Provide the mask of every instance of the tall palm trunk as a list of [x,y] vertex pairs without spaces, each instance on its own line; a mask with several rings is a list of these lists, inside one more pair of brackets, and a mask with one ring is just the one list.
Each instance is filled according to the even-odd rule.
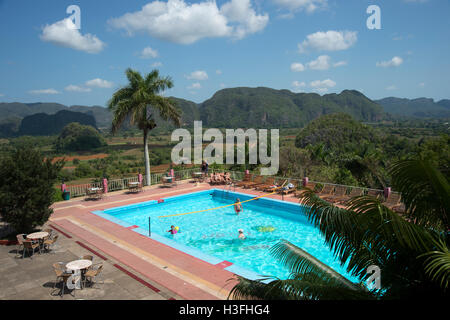
[[150,170],[149,150],[148,147],[148,131],[146,128],[144,131],[144,150],[145,166],[146,184],[147,186],[151,185]]

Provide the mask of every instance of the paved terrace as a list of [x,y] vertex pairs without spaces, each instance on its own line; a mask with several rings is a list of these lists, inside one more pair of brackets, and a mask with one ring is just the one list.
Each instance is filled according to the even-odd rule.
[[[104,284],[99,286],[100,289],[88,288],[75,291],[75,297],[65,290],[64,299],[166,299],[210,300],[226,299],[230,290],[236,282],[234,274],[224,269],[231,263],[226,261],[213,265],[132,231],[133,227],[125,228],[91,213],[94,211],[193,192],[221,187],[202,183],[197,185],[188,181],[171,188],[164,188],[159,186],[145,187],[143,192],[136,194],[127,194],[124,190],[106,194],[103,199],[94,201],[85,201],[83,197],[53,204],[54,213],[45,227],[53,228],[60,236],[54,253],[35,254],[32,258],[16,258],[16,246],[0,246],[0,299],[61,299],[57,290],[52,289],[56,278],[51,264],[61,261],[68,262],[87,254],[94,255],[94,263],[104,262]],[[236,188],[236,191],[256,195],[268,194],[252,190]],[[285,201],[298,202],[293,196],[284,196]],[[270,198],[281,199],[281,195],[273,194]]]

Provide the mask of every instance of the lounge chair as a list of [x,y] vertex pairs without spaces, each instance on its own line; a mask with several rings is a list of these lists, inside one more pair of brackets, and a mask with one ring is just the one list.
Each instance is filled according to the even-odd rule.
[[394,209],[392,208],[399,206],[401,203],[401,195],[398,193],[391,193],[390,195],[382,204],[388,208],[392,210]]
[[323,188],[318,194],[319,197],[323,199],[332,195],[333,195],[333,190],[334,192],[335,187],[334,185],[326,184]]
[[263,184],[264,176],[259,175],[255,177],[253,181],[247,183],[242,186],[245,189],[250,189],[248,188],[256,187],[258,185]]
[[253,175],[251,174],[246,174],[243,179],[243,180],[236,182],[235,185],[237,187],[239,187],[245,184],[246,183],[251,181]]
[[265,192],[278,192],[282,189],[281,188],[285,186],[287,182],[287,180],[284,180],[282,183],[276,182],[268,187],[261,189]]
[[32,258],[32,255],[36,249],[37,248],[39,252],[40,253],[41,253],[40,249],[40,245],[38,242],[34,242],[30,240],[25,240],[27,241],[23,241],[23,244],[24,248],[22,258],[24,258],[25,254],[25,252],[30,252],[31,250],[32,254],[31,253],[30,258]]
[[360,196],[363,194],[363,189],[359,188],[352,188],[352,189],[349,194],[348,194],[342,198],[337,202],[340,204],[347,205],[351,199],[355,197]]
[[254,186],[253,188],[256,190],[262,191],[269,188],[274,188],[275,184],[275,178],[270,177],[263,181],[265,182]]
[[316,184],[314,183],[308,183],[307,185],[303,187],[299,190],[296,190],[294,193],[294,197],[300,198],[306,190],[307,189],[309,189],[315,191]]
[[[279,194],[285,195],[289,194],[294,193],[297,191],[298,183],[297,181],[291,181],[293,182],[289,182],[288,185],[287,185],[280,189],[278,191]],[[289,185],[291,184],[294,186],[289,188]]]
[[336,186],[335,189],[334,194],[327,196],[323,196],[322,199],[328,202],[332,203],[336,203],[338,202],[345,197],[347,189],[347,187],[343,186]]
[[378,199],[381,199],[383,196],[383,191],[379,190],[370,189],[369,191],[368,189],[367,195],[370,196],[374,197]]
[[[102,278],[102,282],[104,282],[103,278],[102,277],[103,264],[102,263],[98,263],[100,264],[94,265],[84,273],[84,284],[85,282],[85,285],[88,280],[91,284],[94,283],[93,281],[94,277],[96,279]],[[96,284],[98,282],[96,281],[95,281]]]
[[43,243],[43,247],[46,251],[50,251],[51,247],[53,247],[58,238],[58,234],[56,234],[53,238],[49,239],[45,239]]

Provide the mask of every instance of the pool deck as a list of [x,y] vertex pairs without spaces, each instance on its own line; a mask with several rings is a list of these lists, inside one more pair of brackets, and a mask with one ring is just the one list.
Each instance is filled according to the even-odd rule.
[[[79,239],[95,253],[101,257],[102,253],[112,257],[135,272],[139,278],[146,278],[171,291],[183,299],[192,300],[218,300],[227,299],[230,290],[237,283],[235,274],[224,269],[232,263],[224,261],[214,265],[166,245],[133,231],[133,227],[123,227],[92,213],[92,211],[101,210],[152,200],[205,190],[223,188],[223,186],[212,186],[206,183],[197,184],[188,181],[171,188],[164,188],[157,186],[145,187],[143,192],[136,194],[128,194],[122,191],[107,193],[102,200],[86,201],[82,197],[56,203],[52,206],[54,210],[49,222],[51,227],[68,236],[72,235]],[[257,196],[267,194],[250,189],[235,188],[235,191]],[[285,196],[283,201],[298,202],[298,199],[291,196]],[[281,200],[281,196],[277,194],[267,196],[271,198]]]

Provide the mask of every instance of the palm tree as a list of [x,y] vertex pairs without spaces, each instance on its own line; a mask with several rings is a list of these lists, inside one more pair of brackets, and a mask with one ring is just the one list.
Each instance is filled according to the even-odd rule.
[[[397,161],[390,169],[394,188],[402,193],[406,213],[402,216],[383,206],[380,200],[369,196],[354,197],[345,209],[333,205],[321,199],[311,190],[305,191],[301,200],[309,221],[321,231],[327,244],[348,272],[361,280],[360,284],[353,284],[339,277],[319,261],[291,243],[282,241],[271,249],[271,253],[292,271],[290,277],[282,280],[269,277],[258,280],[249,280],[238,276],[238,284],[231,290],[229,298],[240,299],[384,299],[448,297],[448,286],[450,278],[450,259],[448,230],[448,217],[450,190],[448,182],[444,175],[424,160]],[[371,265],[377,265],[381,271],[381,288],[367,289],[363,284],[370,275],[366,272]]]
[[131,124],[136,125],[139,129],[143,131],[145,166],[146,184],[151,186],[150,173],[150,166],[148,144],[149,132],[157,126],[154,115],[159,113],[160,117],[164,120],[169,120],[179,127],[180,123],[180,114],[176,107],[166,98],[158,94],[169,88],[173,88],[173,83],[170,77],[160,78],[159,71],[155,69],[144,77],[137,71],[127,68],[126,73],[129,83],[128,85],[116,91],[108,103],[108,108],[113,111],[114,117],[112,123],[112,132],[115,133],[121,127],[125,120],[130,119]]

